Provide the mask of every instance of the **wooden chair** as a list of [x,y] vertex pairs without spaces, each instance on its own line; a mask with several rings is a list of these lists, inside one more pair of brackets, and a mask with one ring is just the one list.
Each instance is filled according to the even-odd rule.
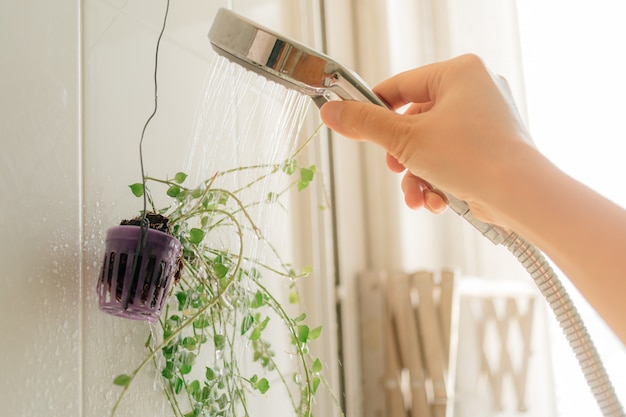
[[453,412],[454,362],[456,355],[456,318],[458,303],[455,288],[456,277],[454,271],[444,270],[437,274],[427,271],[421,271],[411,274],[364,273],[359,278],[359,299],[364,407],[364,417],[451,417]]

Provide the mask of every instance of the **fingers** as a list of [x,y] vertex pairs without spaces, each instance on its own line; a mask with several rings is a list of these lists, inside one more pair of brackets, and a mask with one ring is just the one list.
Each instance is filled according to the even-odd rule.
[[[327,126],[344,136],[359,139],[367,139],[381,146],[387,150],[386,162],[388,167],[392,172],[401,173],[407,168],[393,155],[395,146],[405,141],[409,131],[404,132],[398,128],[398,118],[409,117],[396,114],[386,109],[371,104],[347,101],[337,101],[324,104],[320,111],[322,119]],[[438,194],[432,191],[429,185],[418,177],[407,171],[402,182],[402,188],[405,198],[405,202],[408,207],[414,209],[425,207],[434,213],[439,213],[445,210],[447,205],[444,199]],[[424,109],[428,110],[429,106],[420,106],[414,108],[415,113],[419,113]]]
[[398,74],[378,84],[374,89],[375,93],[379,96],[394,109],[396,109],[410,103],[425,103],[433,101],[436,91],[436,87],[439,83],[440,73],[440,64],[431,64]]
[[365,139],[377,144],[393,155],[398,158],[409,140],[411,135],[414,120],[406,119],[429,111],[434,105],[441,80],[445,74],[447,65],[440,63],[425,66],[399,74],[381,83],[375,88],[375,92],[395,110],[411,103],[404,116],[372,104],[350,101],[334,101],[324,104],[320,110],[321,118],[327,126],[344,136],[355,139]]
[[400,163],[398,161],[395,157],[388,153],[386,155],[386,160],[387,166],[389,170],[395,173],[399,173],[403,172],[406,168]]
[[410,173],[404,174],[401,184],[401,188],[404,194],[405,203],[408,207],[412,209],[416,209],[420,208],[424,206],[424,198],[423,189],[424,191],[423,182],[419,178],[415,176]]
[[430,211],[436,214],[442,213],[446,210],[448,206],[445,199],[437,192],[433,191],[430,189],[426,189],[424,193],[424,206]]
[[377,138],[389,136],[387,131],[395,116],[400,116],[389,110],[373,104],[353,101],[332,101],[323,105],[320,111],[321,118],[326,125],[340,134],[347,137],[355,139],[368,139],[373,140]]
[[320,111],[321,118],[326,125],[343,136],[354,139],[367,140],[381,147],[402,163],[403,159],[412,151],[406,148],[416,136],[414,132],[415,124],[414,118],[421,115],[400,115],[390,110],[373,104],[351,101],[332,101],[323,105]]
[[436,214],[441,213],[446,210],[447,206],[445,198],[437,192],[432,190],[431,186],[418,177],[409,172],[402,178],[401,188],[404,194],[405,204],[412,209],[417,209],[424,207]]
[[428,102],[424,103],[414,103],[403,113],[407,115],[412,114],[418,114],[423,113],[428,111],[433,107],[434,103],[435,102]]
[[477,74],[481,77],[489,76],[490,72],[480,57],[472,54],[467,54],[445,61],[427,65],[398,74],[380,83],[374,88],[374,92],[393,108],[397,109],[409,103],[423,103],[436,102],[445,92],[455,88],[471,85],[471,80],[476,80]]

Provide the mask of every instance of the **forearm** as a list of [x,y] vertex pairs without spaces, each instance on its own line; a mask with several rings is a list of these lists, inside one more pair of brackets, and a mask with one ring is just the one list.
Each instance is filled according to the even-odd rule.
[[626,287],[626,212],[620,207],[568,176],[532,148],[519,148],[502,175],[503,181],[499,182],[488,197],[490,206],[501,223],[515,231],[541,249],[556,263],[612,328],[621,340],[626,343],[626,304],[624,300]]

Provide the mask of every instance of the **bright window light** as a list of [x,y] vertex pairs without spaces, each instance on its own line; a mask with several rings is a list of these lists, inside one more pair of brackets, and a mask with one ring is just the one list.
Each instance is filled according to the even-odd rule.
[[[519,0],[518,7],[530,129],[538,148],[563,170],[626,208],[626,124],[626,18],[626,4],[621,0]],[[558,414],[562,416],[572,415],[599,416],[600,412],[560,331],[555,324],[554,333],[554,363]],[[623,405],[626,403],[626,350],[621,342],[612,334],[584,300],[568,286],[603,360]]]

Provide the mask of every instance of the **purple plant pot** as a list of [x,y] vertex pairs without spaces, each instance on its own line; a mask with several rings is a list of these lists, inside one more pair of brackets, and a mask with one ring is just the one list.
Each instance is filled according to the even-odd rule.
[[[179,241],[166,233],[151,229],[147,229],[147,236],[144,248],[137,253],[137,242],[140,236],[141,227],[130,225],[111,227],[107,232],[105,257],[97,287],[100,309],[109,314],[131,319],[148,321],[153,323],[157,321],[166,299],[175,273],[178,267],[178,260],[181,254],[182,247]],[[132,268],[137,257],[134,274]]]

